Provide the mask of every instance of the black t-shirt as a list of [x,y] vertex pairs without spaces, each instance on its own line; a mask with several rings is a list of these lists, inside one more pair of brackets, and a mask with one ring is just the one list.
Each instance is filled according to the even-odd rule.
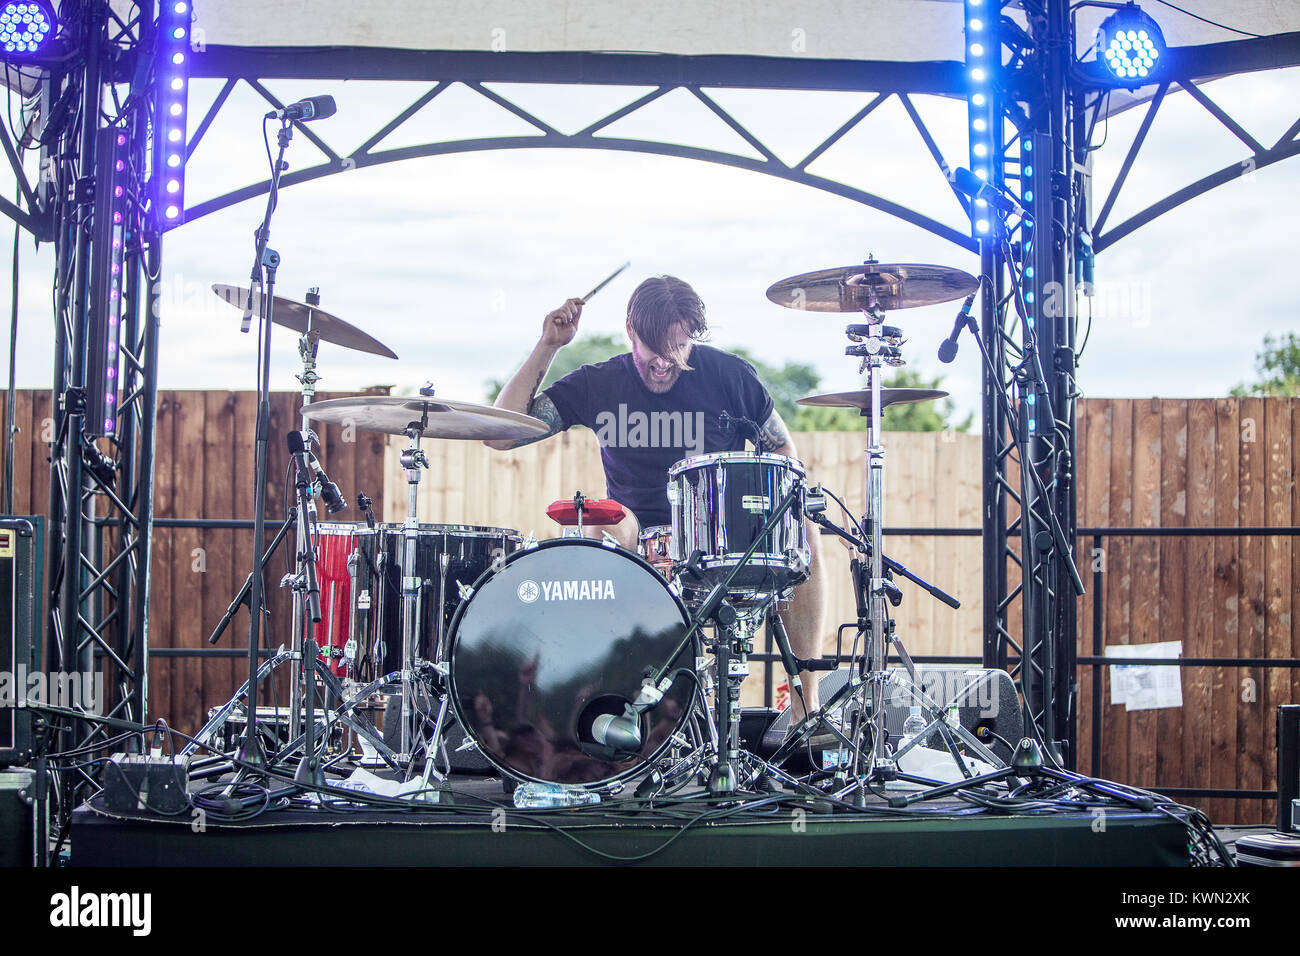
[[687,358],[692,370],[681,373],[671,389],[661,394],[652,393],[640,378],[629,352],[600,363],[582,366],[545,389],[561,417],[565,428],[580,424],[593,429],[600,444],[608,495],[632,510],[644,526],[667,524],[671,521],[666,489],[668,468],[686,457],[717,452],[744,450],[746,438],[734,424],[726,433],[718,420],[722,412],[750,419],[761,427],[771,415],[774,403],[751,365],[737,356],[697,343]]

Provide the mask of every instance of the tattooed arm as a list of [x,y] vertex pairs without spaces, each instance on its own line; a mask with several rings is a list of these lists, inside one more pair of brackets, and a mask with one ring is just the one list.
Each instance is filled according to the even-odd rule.
[[553,403],[544,395],[538,397],[537,392],[548,371],[556,353],[575,337],[583,303],[578,299],[570,299],[545,317],[541,337],[524,363],[500,391],[495,403],[496,407],[530,415],[545,421],[551,430],[539,437],[517,441],[493,440],[483,442],[489,447],[499,450],[506,450],[535,442],[563,430],[565,426]]
[[759,440],[756,444],[758,451],[793,457],[798,457],[785,424],[778,412],[774,409],[766,421],[759,428]]

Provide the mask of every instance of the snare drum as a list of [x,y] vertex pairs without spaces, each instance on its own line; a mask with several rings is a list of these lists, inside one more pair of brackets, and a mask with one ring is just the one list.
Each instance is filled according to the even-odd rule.
[[808,576],[811,557],[804,515],[805,472],[801,463],[786,456],[742,451],[716,453],[688,458],[675,464],[669,471],[668,496],[672,517],[670,553],[674,561],[687,561],[696,550],[703,554],[699,564],[710,586],[724,581],[759,535],[763,527],[788,493],[795,491],[795,499],[732,582],[728,592],[734,600],[756,599],[799,583]]

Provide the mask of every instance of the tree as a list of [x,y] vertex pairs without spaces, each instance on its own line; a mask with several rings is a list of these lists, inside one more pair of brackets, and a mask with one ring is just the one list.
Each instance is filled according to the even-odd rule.
[[1269,334],[1265,335],[1262,349],[1257,354],[1255,366],[1261,380],[1253,384],[1242,384],[1231,389],[1230,394],[1237,396],[1259,395],[1264,396],[1300,396],[1300,334],[1289,332],[1276,338]]

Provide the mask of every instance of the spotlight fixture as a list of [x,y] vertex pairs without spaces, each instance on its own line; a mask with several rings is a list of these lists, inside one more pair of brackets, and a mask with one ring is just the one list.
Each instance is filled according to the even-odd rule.
[[1133,88],[1153,82],[1159,72],[1161,59],[1167,51],[1165,38],[1157,23],[1134,3],[1128,3],[1118,9],[1104,20],[1098,28],[1096,46],[1099,61],[1118,85]]
[[58,22],[49,3],[44,0],[7,0],[0,5],[0,55],[7,61],[17,61],[47,53],[58,28]]

